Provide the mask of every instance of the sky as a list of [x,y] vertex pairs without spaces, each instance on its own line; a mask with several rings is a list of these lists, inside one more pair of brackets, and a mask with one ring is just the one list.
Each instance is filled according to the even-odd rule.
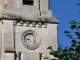
[[[76,3],[79,3],[79,0],[51,0],[50,3],[51,3],[51,7],[52,13],[55,18],[60,21],[60,22],[58,26],[58,34],[59,40],[59,44],[61,44],[65,47],[66,46],[70,46],[71,42],[71,41],[66,35],[65,37],[64,31],[67,30],[73,32],[70,28],[70,25],[67,23],[70,22],[72,20],[78,20],[76,21],[80,22],[80,17],[79,19],[80,13],[79,14],[80,7],[76,5],[78,4]],[[74,37],[76,36],[72,33],[72,34]]]

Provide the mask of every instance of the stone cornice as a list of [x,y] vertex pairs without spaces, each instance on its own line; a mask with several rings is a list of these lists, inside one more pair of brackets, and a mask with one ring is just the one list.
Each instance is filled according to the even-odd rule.
[[59,21],[57,20],[53,17],[49,18],[42,18],[32,19],[28,19],[16,18],[0,18],[0,20],[5,20],[3,19],[8,20],[13,20],[19,22],[20,21],[27,22],[25,21],[32,22],[37,22],[46,23],[59,24]]
[[25,21],[31,22],[35,22],[48,23],[59,24],[59,23],[58,19],[57,21],[55,17],[44,17],[32,18],[29,19],[25,17],[21,16],[14,15],[8,14],[2,14],[2,17],[0,17],[0,20],[4,19],[7,20],[14,20],[18,22],[18,21],[22,21],[26,22]]

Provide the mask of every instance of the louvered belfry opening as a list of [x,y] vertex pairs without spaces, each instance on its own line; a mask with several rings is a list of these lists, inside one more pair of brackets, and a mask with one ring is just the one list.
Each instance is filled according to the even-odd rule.
[[33,5],[34,1],[32,0],[23,0],[23,5]]

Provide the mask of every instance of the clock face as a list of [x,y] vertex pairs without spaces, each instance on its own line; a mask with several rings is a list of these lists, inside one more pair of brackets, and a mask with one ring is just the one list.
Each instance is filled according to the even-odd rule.
[[34,35],[30,33],[29,33],[25,35],[24,40],[25,44],[29,46],[34,46],[36,43],[36,39]]
[[26,48],[30,50],[32,50],[36,49],[40,46],[41,42],[40,37],[35,31],[31,30],[28,30],[24,32],[21,37],[22,43],[24,46]]

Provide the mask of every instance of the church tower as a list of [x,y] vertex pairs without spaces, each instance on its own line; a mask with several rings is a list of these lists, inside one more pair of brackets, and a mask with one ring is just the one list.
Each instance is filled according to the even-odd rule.
[[[0,0],[0,60],[45,60],[44,57],[48,56],[49,58],[49,50],[47,50],[47,47],[52,46],[55,51],[58,47],[58,36],[57,38],[58,31],[57,33],[58,23],[59,23],[56,19],[56,18],[52,16],[52,13],[50,9],[50,0]],[[47,60],[51,60],[49,59],[51,58],[47,59]]]

